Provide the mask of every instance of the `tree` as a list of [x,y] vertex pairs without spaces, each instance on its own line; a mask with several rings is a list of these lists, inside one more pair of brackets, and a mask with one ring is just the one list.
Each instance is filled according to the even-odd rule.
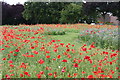
[[22,11],[24,10],[24,6],[22,4],[10,5],[4,2],[2,2],[2,23],[3,25],[8,24],[12,25],[23,24],[25,21],[22,16]]
[[116,15],[119,19],[120,15],[119,17],[120,13],[119,15],[120,9],[120,2],[88,2],[83,5],[83,10],[84,18],[82,19],[87,20],[89,20],[90,17],[90,20],[91,18],[90,23],[93,21],[96,22],[98,17],[101,17],[99,16],[103,17],[105,23],[105,15],[108,13],[113,13],[113,15]]
[[81,16],[82,4],[69,3],[71,4],[67,5],[63,10],[62,8],[61,14],[60,23],[77,23],[79,20]]
[[110,3],[111,7],[110,8],[110,12],[113,13],[113,16],[117,16],[119,21],[120,21],[120,1],[118,2],[116,2]]
[[86,2],[88,3],[84,3],[83,6],[82,13],[82,17],[81,22],[83,23],[85,21],[89,24],[93,22],[97,22],[97,18],[99,17],[99,12],[96,10],[97,4],[96,2]]
[[25,9],[23,13],[23,17],[27,20],[33,24],[47,24],[56,23],[54,24],[59,23],[60,13],[60,12],[64,7],[66,5],[70,3],[66,3],[54,2],[55,3],[51,2],[26,2],[24,5],[24,9]]

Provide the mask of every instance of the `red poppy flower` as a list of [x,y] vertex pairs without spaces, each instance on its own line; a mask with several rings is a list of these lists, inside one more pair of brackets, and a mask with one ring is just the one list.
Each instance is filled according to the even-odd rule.
[[120,79],[120,76],[118,76],[118,79]]
[[55,58],[51,59],[55,61],[57,59]]
[[33,51],[34,54],[38,54],[38,52],[37,51]]
[[42,60],[41,58],[38,62],[41,64],[45,63],[44,62],[43,58]]
[[30,47],[30,49],[34,49],[36,47]]
[[59,42],[62,40],[57,40]]
[[44,71],[41,71],[40,74],[44,74]]
[[68,76],[68,77],[72,77],[69,73]]
[[14,54],[14,56],[17,56],[17,54]]
[[24,77],[24,75],[22,74],[20,74],[20,77]]
[[67,46],[66,44],[66,48],[69,48],[68,44]]
[[106,75],[110,78],[113,78],[112,75]]
[[34,55],[29,55],[26,57],[34,57]]
[[69,49],[65,50],[68,52],[71,50]]
[[75,78],[78,74],[79,73],[77,73],[72,74],[74,75]]
[[116,70],[120,69],[118,68],[120,67],[116,67]]
[[110,63],[111,66],[112,64],[112,62],[108,62]]
[[63,62],[67,62],[67,60],[65,59],[63,60],[61,61]]
[[113,54],[111,54],[110,57],[111,58],[116,56],[118,54],[115,53]]
[[15,66],[11,64],[11,65],[8,66],[13,67]]
[[36,78],[41,78],[41,75],[39,74],[35,75],[38,77]]
[[47,57],[46,55],[46,58],[50,58],[49,54]]
[[6,60],[6,58],[1,59],[4,60]]
[[85,56],[84,59],[90,59],[90,57],[89,56]]
[[73,47],[75,46],[73,45],[72,45]]
[[9,63],[13,63],[13,61],[11,60],[9,61],[7,62]]
[[48,73],[49,76],[52,76],[52,73]]
[[57,72],[54,72],[54,74],[57,74]]
[[46,51],[46,53],[50,53],[50,51]]
[[59,44],[63,46],[64,44],[65,43],[61,43]]
[[87,78],[94,78],[94,76],[92,75],[88,75]]
[[24,72],[25,76],[26,75],[30,74],[28,72]]
[[19,49],[16,49],[15,52],[19,52]]
[[78,65],[79,64],[75,63],[74,62],[73,67],[78,67]]
[[95,46],[94,45],[90,45],[91,48],[95,48]]
[[113,75],[114,73],[114,71],[112,70],[110,70]]
[[55,49],[54,48],[54,52],[57,52],[59,50]]
[[58,77],[56,76],[58,75],[54,74],[54,78]]
[[10,53],[13,53],[13,51],[10,51]]
[[88,49],[86,48],[82,48],[82,51],[86,51]]
[[85,74],[87,72],[82,71],[82,74]]
[[60,59],[61,57],[61,55],[58,55],[57,58]]
[[53,42],[55,42],[55,40],[50,41]]
[[67,55],[68,58],[72,58],[71,55]]
[[10,74],[10,76],[14,76],[14,74]]
[[1,48],[1,50],[6,50],[3,48]]
[[103,51],[103,54],[108,54],[108,52]]

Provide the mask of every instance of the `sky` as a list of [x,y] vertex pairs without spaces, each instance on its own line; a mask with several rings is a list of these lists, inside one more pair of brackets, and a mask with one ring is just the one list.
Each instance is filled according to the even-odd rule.
[[24,4],[24,2],[28,1],[26,0],[0,0],[1,1],[2,1],[6,2],[11,5],[13,4],[17,4],[19,1],[19,3]]

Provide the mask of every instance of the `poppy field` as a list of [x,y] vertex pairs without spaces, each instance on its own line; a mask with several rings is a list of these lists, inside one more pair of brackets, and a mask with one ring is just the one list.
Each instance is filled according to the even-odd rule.
[[98,25],[76,24],[63,24],[65,25],[57,24],[39,24],[35,25],[26,25],[10,26],[6,25],[0,27],[0,45],[2,46],[0,50],[1,54],[0,56],[1,58],[1,63],[0,67],[1,71],[1,75],[0,76],[3,78],[120,78],[119,74],[120,74],[118,58],[118,53],[120,52],[118,46],[118,36],[117,29],[118,31],[118,26],[106,25]]

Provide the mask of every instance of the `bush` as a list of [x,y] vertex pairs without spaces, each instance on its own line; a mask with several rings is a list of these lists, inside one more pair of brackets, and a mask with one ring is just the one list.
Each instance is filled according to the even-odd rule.
[[65,31],[64,30],[56,29],[48,29],[50,30],[46,30],[44,33],[44,34],[49,35],[65,35]]
[[81,42],[87,42],[88,46],[89,45],[93,42],[95,42],[95,46],[108,49],[114,49],[114,50],[118,49],[118,28],[114,29],[100,28],[102,29],[92,29],[86,30],[80,33],[80,35],[78,37]]

